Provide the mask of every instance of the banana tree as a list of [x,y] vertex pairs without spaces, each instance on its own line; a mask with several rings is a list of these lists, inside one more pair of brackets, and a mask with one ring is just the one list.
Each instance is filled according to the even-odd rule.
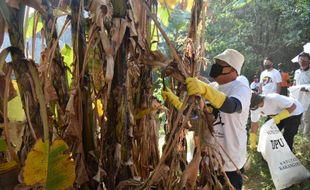
[[[184,45],[183,53],[178,52],[167,36],[156,16],[159,4],[151,0],[120,0],[50,1],[46,0],[26,1],[0,1],[1,16],[7,23],[11,46],[3,50],[2,55],[12,54],[12,62],[7,64],[6,85],[10,80],[10,67],[15,72],[27,123],[23,136],[23,143],[19,151],[10,146],[10,133],[6,131],[3,151],[7,152],[3,159],[5,163],[18,165],[23,177],[21,186],[29,186],[35,188],[58,189],[74,188],[89,189],[127,189],[156,187],[161,188],[196,188],[198,166],[202,158],[199,153],[189,165],[184,159],[185,126],[192,109],[196,106],[196,100],[185,96],[184,105],[191,104],[183,120],[182,111],[176,112],[171,106],[168,110],[153,96],[154,86],[154,71],[163,70],[162,77],[170,77],[171,87],[178,86],[179,93],[184,94],[184,77],[198,75],[200,66],[206,60],[202,58],[203,51],[196,51],[203,42],[202,37],[196,34],[203,33],[201,27],[206,9],[206,4],[199,0],[194,3],[188,39]],[[24,28],[27,23],[33,23],[32,37],[36,36],[36,26],[40,16],[44,24],[40,34],[46,48],[42,49],[39,64],[27,57],[27,49],[25,45]],[[158,144],[159,134],[158,112],[167,113],[168,122],[165,126],[166,143],[160,158]],[[170,49],[172,60],[159,51],[151,48],[154,41],[153,35],[159,31]],[[67,44],[61,52],[59,39],[71,27],[72,47]],[[187,9],[186,1],[162,1],[160,6],[165,6],[168,11],[178,3],[183,9]],[[24,18],[26,4],[36,10],[34,22],[27,22],[28,17]],[[8,90],[5,90],[6,98],[3,104],[5,129],[9,121],[6,117]],[[59,14],[67,17],[60,31],[56,31]],[[205,175],[199,183],[202,188],[207,183]],[[207,120],[204,113],[199,111],[201,120]],[[200,134],[210,135],[210,131],[206,130]],[[0,65],[5,65],[5,60],[1,59]],[[204,126],[206,122],[201,122],[198,126]],[[32,46],[32,52],[36,47]]]

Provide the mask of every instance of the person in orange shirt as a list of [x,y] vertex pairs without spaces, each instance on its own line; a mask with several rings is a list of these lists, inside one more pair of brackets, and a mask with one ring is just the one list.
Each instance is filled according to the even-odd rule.
[[281,85],[281,89],[280,93],[281,95],[288,96],[288,88],[290,85],[290,81],[289,83],[290,78],[288,72],[287,73],[284,69],[284,65],[283,63],[279,63],[278,66],[278,70],[280,71],[282,79]]

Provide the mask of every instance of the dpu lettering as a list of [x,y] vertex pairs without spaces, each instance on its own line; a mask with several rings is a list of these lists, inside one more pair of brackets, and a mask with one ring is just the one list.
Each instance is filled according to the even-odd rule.
[[277,146],[284,147],[284,143],[282,138],[281,138],[277,140],[271,140],[272,147],[273,151],[274,149],[278,149],[279,147]]

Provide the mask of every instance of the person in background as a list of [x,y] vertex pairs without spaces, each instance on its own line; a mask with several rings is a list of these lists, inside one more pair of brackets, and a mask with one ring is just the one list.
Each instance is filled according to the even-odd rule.
[[[304,53],[299,54],[298,61],[300,68],[294,72],[294,84],[297,85],[310,85],[310,66],[309,68],[310,60],[310,56],[308,53],[302,52]],[[305,138],[309,140],[310,138],[310,105],[305,108],[304,113],[302,120],[302,122],[301,129]],[[305,93],[307,97],[309,97],[310,100],[310,89],[305,87],[302,87],[300,91],[302,92],[300,93]]]
[[289,83],[290,78],[288,72],[286,72],[284,68],[284,64],[283,63],[279,63],[278,66],[279,71],[281,75],[282,80],[281,85],[281,89],[280,94],[286,96],[288,96],[288,88],[290,85],[290,81]]
[[250,108],[251,110],[251,123],[250,146],[251,149],[256,149],[256,143],[257,131],[259,126],[258,122],[261,116],[261,115],[271,117],[281,132],[283,129],[283,136],[291,150],[293,150],[294,136],[297,134],[299,125],[300,125],[303,111],[303,107],[299,101],[293,98],[280,95],[276,93],[271,93],[263,96],[255,93],[252,93]]
[[[224,160],[224,170],[232,185],[238,190],[242,190],[243,180],[239,170],[243,172],[243,168],[246,162],[247,152],[247,135],[246,126],[249,113],[251,94],[247,79],[244,77],[239,77],[244,60],[244,56],[239,52],[233,49],[226,49],[224,52],[214,57],[215,62],[212,66],[209,75],[219,84],[217,90],[208,84],[203,82],[196,78],[188,77],[186,81],[188,95],[198,95],[209,101],[214,108],[219,111],[216,118],[215,122],[213,123],[214,135],[218,142],[223,148],[225,150],[219,149]],[[180,107],[182,104],[174,94],[167,91],[163,91],[163,95],[176,107]],[[220,177],[220,181],[224,184],[224,178]]]
[[266,57],[263,62],[265,70],[261,73],[260,78],[260,83],[259,94],[263,93],[261,94],[265,95],[271,93],[280,93],[281,89],[281,84],[282,80],[280,72],[276,69],[273,68],[273,63],[271,58],[270,57]]
[[254,90],[252,91],[258,92],[259,90],[259,85],[260,85],[259,81],[259,77],[256,75],[254,75],[253,78],[253,80],[251,84],[250,85],[251,90]]

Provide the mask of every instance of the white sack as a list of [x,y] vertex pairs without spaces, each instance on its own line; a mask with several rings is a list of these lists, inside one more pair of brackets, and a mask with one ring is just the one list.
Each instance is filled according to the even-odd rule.
[[307,169],[303,166],[295,155],[291,151],[278,127],[274,124],[272,119],[266,122],[260,129],[259,140],[257,148],[257,151],[261,153],[264,158],[267,162],[272,179],[276,189],[283,189],[291,186],[291,185],[299,183],[306,179],[310,177],[310,174]]

